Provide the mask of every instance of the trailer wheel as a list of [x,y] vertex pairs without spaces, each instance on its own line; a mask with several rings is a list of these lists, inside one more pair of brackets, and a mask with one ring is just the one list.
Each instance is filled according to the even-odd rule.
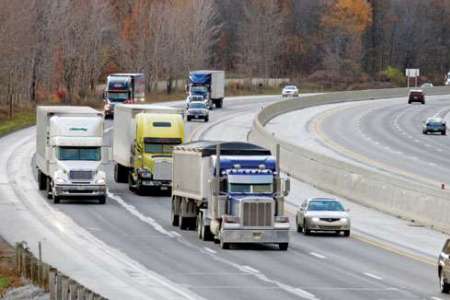
[[197,235],[200,240],[205,240],[205,234],[203,226],[203,215],[200,211],[197,215],[197,221],[196,225],[197,229]]
[[51,179],[48,179],[46,183],[46,189],[47,199],[52,199],[52,192]]
[[174,209],[174,200],[172,197],[171,213],[171,222],[172,226],[179,226],[179,216],[175,214]]
[[179,216],[179,223],[180,229],[185,230],[187,230],[189,226],[189,222],[190,222],[189,218],[185,217]]
[[47,185],[47,176],[41,172],[42,171],[38,169],[38,182],[39,190],[45,190]]
[[288,248],[288,243],[279,243],[279,245],[278,245],[280,250],[282,251],[286,251]]

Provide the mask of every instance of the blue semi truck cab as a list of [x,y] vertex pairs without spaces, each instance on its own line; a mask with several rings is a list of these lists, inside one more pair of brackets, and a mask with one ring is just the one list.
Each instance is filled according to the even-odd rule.
[[209,101],[208,105],[210,106],[214,105],[216,108],[220,108],[223,106],[223,102],[225,85],[225,75],[224,71],[210,70],[200,70],[189,72],[187,90],[190,95],[201,95]]
[[277,161],[270,151],[259,146],[247,143],[219,142],[203,141],[177,146],[174,151],[173,172],[172,207],[172,224],[184,228],[196,228],[201,239],[206,240],[214,239],[219,241],[223,249],[233,244],[248,243],[277,244],[281,250],[286,250],[289,242],[289,232],[290,226],[289,219],[284,213],[284,197],[289,193],[289,180],[281,178]]

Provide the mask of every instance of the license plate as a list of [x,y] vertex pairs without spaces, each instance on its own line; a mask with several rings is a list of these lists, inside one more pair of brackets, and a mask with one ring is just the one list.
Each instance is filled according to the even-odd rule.
[[164,191],[168,190],[168,187],[164,186],[163,187],[162,185],[161,190]]
[[261,233],[263,232],[253,232],[253,239],[256,240],[261,240],[263,234]]

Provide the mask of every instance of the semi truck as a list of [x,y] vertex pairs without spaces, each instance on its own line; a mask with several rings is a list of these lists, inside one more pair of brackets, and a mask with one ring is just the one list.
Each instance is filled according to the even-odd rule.
[[279,168],[279,160],[271,155],[271,151],[250,143],[210,141],[199,141],[180,145],[175,147],[173,153],[173,173],[171,207],[171,222],[173,226],[178,226],[182,229],[196,228],[200,240],[218,240],[223,249],[227,249],[231,244],[250,243],[277,244],[281,250],[287,250],[289,241],[289,232],[290,226],[289,219],[284,213],[284,198],[289,192],[289,178],[281,178]]
[[61,199],[75,197],[82,199],[97,198],[100,204],[105,204],[107,190],[105,173],[103,169],[102,162],[108,161],[107,148],[103,147],[103,129],[104,125],[103,114],[89,107],[65,106],[38,106],[37,111],[36,162],[39,190],[46,190],[48,198],[53,199],[53,203],[59,203]]
[[197,94],[201,95],[217,108],[223,107],[223,102],[225,86],[225,71],[209,70],[199,70],[197,71],[192,71],[189,73],[188,86],[187,85],[188,91],[191,95]]
[[114,178],[117,183],[128,183],[130,190],[139,194],[143,194],[147,192],[170,191],[172,179],[172,151],[174,146],[184,142],[184,131],[183,110],[163,106],[131,104],[132,105],[118,105],[115,112],[113,142]]
[[104,94],[104,108],[105,118],[112,118],[114,115],[114,111],[115,105],[123,103],[131,104],[145,101],[145,78],[143,73],[116,73],[114,74],[110,74],[107,78]]

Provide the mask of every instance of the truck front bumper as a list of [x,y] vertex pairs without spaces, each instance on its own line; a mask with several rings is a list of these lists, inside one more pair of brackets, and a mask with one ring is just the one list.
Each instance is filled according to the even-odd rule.
[[221,239],[226,243],[255,243],[268,244],[289,243],[289,230],[285,229],[223,229],[221,233]]
[[56,196],[69,197],[97,197],[106,195],[106,185],[81,185],[67,184],[62,185],[56,185],[54,189]]

